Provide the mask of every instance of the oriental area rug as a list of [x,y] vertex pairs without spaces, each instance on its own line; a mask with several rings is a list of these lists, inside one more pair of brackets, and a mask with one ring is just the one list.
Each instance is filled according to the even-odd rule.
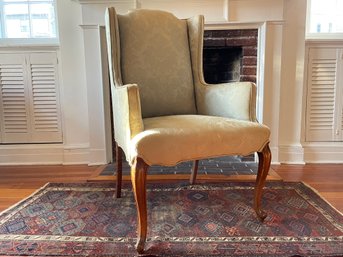
[[[191,186],[185,183],[148,183],[148,235],[145,256],[246,256],[250,257],[301,256],[343,256],[343,216],[310,188],[303,183],[283,182],[267,182],[263,197],[263,207],[269,215],[263,223],[258,220],[252,208],[254,184],[249,182],[206,183]],[[114,184],[96,183],[70,184],[52,183],[47,185],[28,198],[0,214],[0,255],[11,256],[137,256],[134,246],[136,239],[136,209],[132,191],[128,183],[124,189],[120,199],[114,199]]]

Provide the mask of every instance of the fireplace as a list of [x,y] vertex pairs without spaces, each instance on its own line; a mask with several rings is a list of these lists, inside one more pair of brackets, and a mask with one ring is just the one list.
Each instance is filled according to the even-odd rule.
[[206,82],[211,84],[228,82],[243,81],[250,81],[256,83],[257,65],[257,49],[258,29],[236,29],[234,30],[206,30],[204,34],[204,48],[203,57],[204,77]]

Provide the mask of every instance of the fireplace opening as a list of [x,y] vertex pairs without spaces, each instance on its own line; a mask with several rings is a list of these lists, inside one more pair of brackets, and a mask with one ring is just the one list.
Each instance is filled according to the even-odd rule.
[[212,84],[228,82],[233,82],[240,81],[241,72],[242,52],[242,47],[230,47],[214,48],[204,48],[203,54],[204,66],[204,78],[206,82]]
[[205,81],[211,84],[241,81],[250,81],[256,83],[257,65],[257,49],[258,29],[236,29],[234,30],[206,30],[204,34],[203,64],[204,76]]

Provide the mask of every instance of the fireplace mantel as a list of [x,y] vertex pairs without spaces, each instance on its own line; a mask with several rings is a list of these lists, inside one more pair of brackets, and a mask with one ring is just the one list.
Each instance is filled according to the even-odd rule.
[[92,6],[94,9],[94,6],[120,6],[125,8],[119,8],[118,11],[120,13],[124,13],[131,9],[138,9],[142,8],[147,9],[156,9],[168,11],[173,13],[179,18],[186,18],[194,16],[200,13],[204,15],[207,22],[216,23],[229,21],[229,0],[203,0],[201,1],[193,0],[128,0],[73,0],[84,6]]

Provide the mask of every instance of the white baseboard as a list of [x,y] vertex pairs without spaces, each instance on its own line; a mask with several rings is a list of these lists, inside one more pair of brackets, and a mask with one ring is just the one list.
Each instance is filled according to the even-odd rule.
[[[51,165],[56,164],[69,165],[76,164],[99,165],[106,164],[106,149],[89,149],[89,145],[73,145],[65,146],[62,144],[29,144],[27,145],[0,145],[0,165]],[[284,145],[277,147],[271,147],[272,157],[272,163],[275,164],[283,163],[292,164],[319,163],[343,163],[343,142],[341,143],[306,143],[303,145]]]
[[[278,147],[278,162],[282,163],[291,164],[319,163],[343,163],[343,142],[337,142],[333,143],[329,142],[321,143],[323,142],[313,142],[309,143],[305,143],[302,145],[282,145]],[[273,148],[274,152],[277,150]]]
[[21,165],[50,164],[63,164],[63,145],[59,144],[45,144],[33,145],[27,144],[29,145],[0,145],[0,165]]
[[308,163],[343,163],[343,142],[337,142],[333,143],[308,143],[304,144],[304,158],[307,164]]
[[293,164],[305,164],[304,157],[304,148],[300,145],[282,145],[280,146],[279,147],[279,161],[280,163]]
[[89,149],[89,152],[88,165],[101,165],[106,164],[108,163],[107,158],[107,153],[106,149]]
[[89,149],[89,145],[71,145],[65,146],[62,144],[29,144],[27,145],[0,145],[0,165],[49,165],[58,164],[67,165],[78,164],[97,165],[106,163],[105,150],[99,149],[95,151]]
[[280,164],[279,159],[279,152],[278,147],[271,146],[270,148],[271,152],[272,158],[271,164],[277,165]]
[[89,164],[89,145],[87,144],[83,144],[85,145],[79,144],[81,145],[77,145],[65,146],[63,152],[63,164],[66,165],[86,164]]

